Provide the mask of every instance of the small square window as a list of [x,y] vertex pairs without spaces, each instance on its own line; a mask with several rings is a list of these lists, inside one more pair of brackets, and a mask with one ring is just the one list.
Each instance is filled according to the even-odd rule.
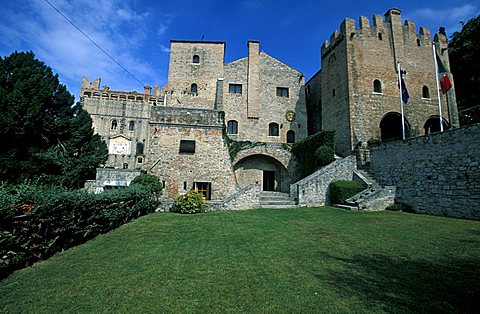
[[229,93],[238,94],[242,94],[242,84],[229,84]]
[[181,140],[180,143],[179,153],[188,154],[194,154],[195,152],[195,140]]
[[280,97],[289,97],[289,89],[284,87],[277,87],[276,90],[276,95]]

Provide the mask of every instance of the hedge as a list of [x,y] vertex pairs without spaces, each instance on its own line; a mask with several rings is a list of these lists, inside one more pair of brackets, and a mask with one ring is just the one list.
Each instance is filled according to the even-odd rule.
[[297,159],[299,163],[299,170],[302,177],[306,177],[315,171],[320,165],[312,161],[316,160],[315,154],[319,147],[324,146],[328,147],[334,150],[335,131],[322,131],[310,136],[303,140],[294,144],[291,151]]
[[330,183],[329,187],[330,193],[330,200],[331,204],[344,204],[346,200],[360,192],[365,189],[362,184],[354,181],[344,180],[337,180],[339,181],[334,181]]
[[56,187],[22,185],[18,186],[0,186],[0,278],[5,277],[14,270],[30,265],[36,261],[48,258],[58,252],[83,243],[100,234],[105,233],[133,219],[154,211],[158,205],[157,197],[153,197],[151,193],[140,185],[107,191],[100,194],[92,194],[82,190],[72,191],[66,191]]

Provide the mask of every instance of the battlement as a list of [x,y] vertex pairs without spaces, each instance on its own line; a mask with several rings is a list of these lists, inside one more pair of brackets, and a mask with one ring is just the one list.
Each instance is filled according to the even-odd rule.
[[379,40],[388,40],[389,35],[390,37],[393,29],[402,29],[406,38],[413,38],[417,41],[418,45],[430,43],[432,41],[430,31],[427,27],[420,27],[418,33],[414,22],[406,19],[402,26],[401,13],[400,9],[392,8],[387,11],[383,17],[374,13],[371,24],[367,17],[363,16],[359,16],[359,24],[357,29],[354,19],[348,18],[344,19],[340,26],[340,31],[336,30],[331,34],[330,39],[324,42],[321,47],[321,53],[322,59],[329,55],[330,52],[344,40],[347,39],[351,40],[355,38],[376,38]]
[[110,90],[109,86],[105,85],[100,89],[101,78],[98,78],[93,81],[89,81],[89,80],[85,75],[82,80],[82,84],[80,92],[81,97],[87,98],[91,98],[115,100],[134,102],[148,103],[155,106],[164,104],[164,97],[160,96],[164,94],[158,85],[154,83],[154,91],[152,95],[152,89],[149,85],[144,87],[144,92],[140,93],[136,91],[130,91],[132,92]]
[[205,109],[189,108],[167,107],[154,107],[151,113],[151,117],[150,124],[157,124],[174,126],[172,125],[191,127],[223,129],[224,123],[223,114],[216,110]]

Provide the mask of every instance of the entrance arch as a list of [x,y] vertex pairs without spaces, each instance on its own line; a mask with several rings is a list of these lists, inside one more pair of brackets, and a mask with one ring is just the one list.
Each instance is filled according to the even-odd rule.
[[268,191],[289,192],[291,181],[291,179],[288,171],[282,163],[276,159],[270,156],[262,154],[255,154],[244,157],[234,164],[234,170],[237,181],[240,188],[246,187],[251,184],[258,184],[262,191]]
[[[380,123],[381,135],[381,141],[402,140],[402,118],[400,113],[396,112],[388,112],[382,119]],[[405,137],[409,137],[410,133],[410,125],[406,118],[404,118],[405,133]]]
[[[432,115],[426,122],[424,126],[425,134],[425,135],[436,132],[440,132],[440,120],[439,122],[440,117],[437,115]],[[446,130],[450,128],[450,126],[449,122],[444,119],[442,119],[443,129]]]

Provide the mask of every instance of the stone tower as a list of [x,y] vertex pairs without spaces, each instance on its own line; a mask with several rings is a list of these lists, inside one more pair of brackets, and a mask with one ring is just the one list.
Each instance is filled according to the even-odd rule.
[[[360,17],[358,29],[353,19],[346,18],[341,25],[340,32],[335,31],[322,46],[321,55],[322,70],[307,83],[307,105],[313,121],[322,121],[311,126],[316,132],[319,125],[325,130],[336,129],[336,153],[344,156],[350,154],[356,146],[374,137],[385,140],[398,139],[402,129],[400,111],[400,102],[397,73],[397,63],[400,63],[402,70],[406,72],[404,79],[410,95],[409,103],[404,106],[406,137],[419,135],[438,130],[440,126],[437,91],[431,35],[427,28],[420,27],[418,34],[413,21],[406,21],[402,26],[401,11],[395,8],[387,11],[384,18],[374,14],[372,26],[366,17]],[[455,98],[441,96],[444,128],[458,125]],[[445,34],[436,34],[434,43],[444,64],[449,68]],[[316,103],[311,100],[319,100],[320,106]]]
[[211,109],[215,109],[218,82],[222,81],[224,70],[224,62],[225,42],[197,41],[193,41],[171,40],[169,69],[168,76],[168,84],[164,89],[167,94],[167,106],[187,107],[192,108]]

